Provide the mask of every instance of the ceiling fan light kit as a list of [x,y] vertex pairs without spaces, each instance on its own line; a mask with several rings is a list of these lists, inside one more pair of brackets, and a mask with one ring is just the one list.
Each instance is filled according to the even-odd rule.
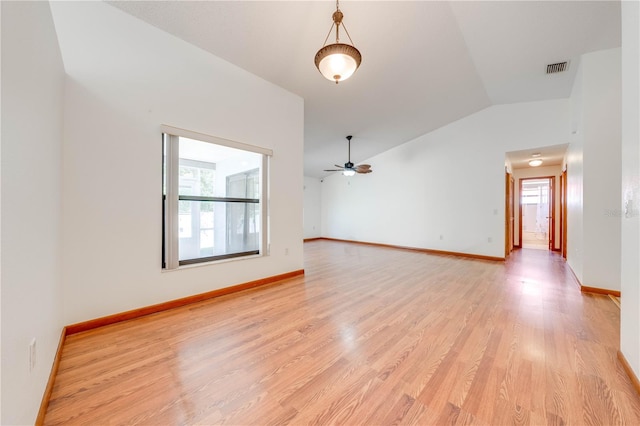
[[[333,81],[337,84],[341,81],[348,79],[360,66],[362,57],[358,49],[353,46],[353,42],[347,30],[342,21],[344,16],[339,7],[339,2],[336,0],[336,10],[332,15],[333,23],[326,38],[323,47],[315,54],[315,65],[323,76],[329,80]],[[342,25],[348,37],[351,44],[340,43],[339,35],[340,25]],[[335,27],[336,41],[335,43],[327,45],[327,41],[334,27]]]
[[341,171],[344,176],[354,176],[356,173],[361,174],[367,174],[372,172],[370,164],[365,164],[355,165],[351,162],[350,157],[350,143],[352,136],[350,135],[345,138],[348,140],[348,161],[343,166],[335,165],[338,169],[325,169],[326,172]]

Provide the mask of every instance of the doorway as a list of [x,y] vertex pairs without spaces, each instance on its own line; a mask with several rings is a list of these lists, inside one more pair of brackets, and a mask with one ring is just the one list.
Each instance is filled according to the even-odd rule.
[[514,249],[514,210],[515,203],[514,196],[515,198],[514,189],[514,179],[512,174],[506,171],[505,178],[505,218],[505,258],[507,258]]
[[560,201],[561,205],[560,212],[560,224],[561,228],[560,232],[561,240],[561,249],[562,255],[565,260],[567,259],[567,197],[568,193],[567,186],[567,170],[565,169],[562,173],[560,177],[561,183],[561,190]]
[[553,212],[555,211],[553,191],[555,177],[542,177],[540,178],[532,178],[520,179],[520,198],[519,221],[520,227],[519,232],[520,246],[523,248],[546,250],[552,250],[554,246],[554,239]]

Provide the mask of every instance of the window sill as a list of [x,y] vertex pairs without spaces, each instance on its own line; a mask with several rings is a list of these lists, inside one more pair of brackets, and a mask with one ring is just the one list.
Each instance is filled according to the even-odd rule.
[[267,254],[256,254],[252,255],[210,261],[206,262],[196,263],[185,265],[181,265],[174,269],[162,269],[161,272],[166,273],[172,272],[189,269],[198,268],[216,265],[232,262],[254,259],[264,257],[269,255]]

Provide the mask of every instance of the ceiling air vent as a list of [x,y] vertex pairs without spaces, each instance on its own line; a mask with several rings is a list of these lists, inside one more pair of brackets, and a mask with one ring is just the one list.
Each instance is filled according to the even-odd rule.
[[549,74],[557,73],[565,71],[567,68],[568,63],[566,61],[564,62],[556,63],[547,65],[547,68],[546,73]]

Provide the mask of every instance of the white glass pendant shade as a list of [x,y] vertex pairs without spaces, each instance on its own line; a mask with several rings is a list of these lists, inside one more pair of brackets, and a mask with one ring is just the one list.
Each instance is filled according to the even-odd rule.
[[361,54],[356,48],[350,45],[341,43],[335,43],[321,48],[317,53],[315,59],[315,64],[323,76],[328,79],[337,83],[350,77],[357,69],[361,62]]
[[348,170],[344,170],[343,173],[344,176],[354,176],[356,172],[354,171],[356,170],[346,169]]

